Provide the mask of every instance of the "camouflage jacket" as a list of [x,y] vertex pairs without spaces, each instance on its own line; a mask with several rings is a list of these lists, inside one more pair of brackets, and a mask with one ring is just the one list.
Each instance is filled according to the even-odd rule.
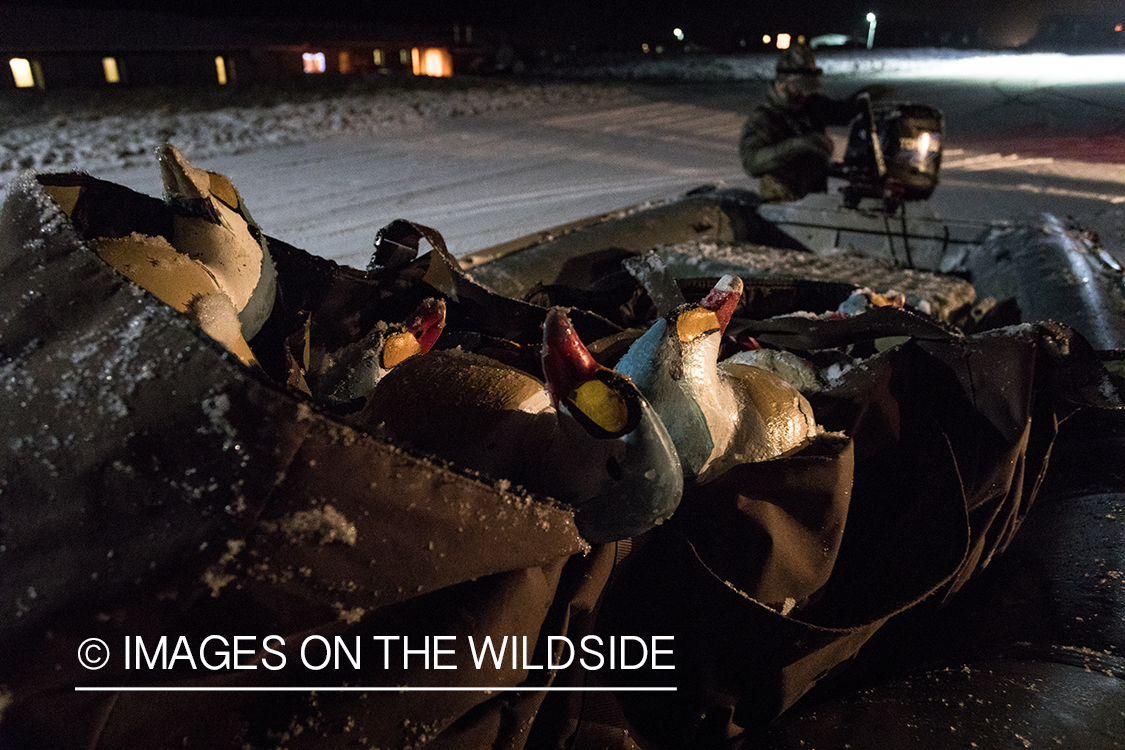
[[859,110],[854,99],[836,100],[818,93],[807,99],[798,107],[789,106],[771,85],[766,100],[757,106],[744,125],[739,145],[740,157],[745,171],[752,176],[761,178],[762,199],[773,201],[798,199],[812,192],[824,192],[827,188],[827,166],[832,156],[832,145],[826,134],[826,126],[847,124]]

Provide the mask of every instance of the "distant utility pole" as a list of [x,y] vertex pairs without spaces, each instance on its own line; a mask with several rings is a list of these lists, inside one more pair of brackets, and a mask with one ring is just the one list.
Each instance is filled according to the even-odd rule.
[[869,24],[867,43],[867,49],[872,50],[876,26],[876,17],[873,12],[869,12],[866,17]]

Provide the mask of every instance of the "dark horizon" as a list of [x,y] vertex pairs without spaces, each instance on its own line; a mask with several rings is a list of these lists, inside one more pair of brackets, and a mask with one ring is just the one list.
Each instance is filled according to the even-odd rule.
[[[976,0],[932,0],[924,4],[902,0],[846,0],[828,5],[819,0],[790,0],[784,3],[749,3],[744,0],[653,0],[642,4],[631,0],[573,0],[565,4],[546,0],[527,0],[523,3],[497,3],[492,0],[384,2],[269,0],[194,0],[113,0],[98,7],[207,17],[351,23],[387,23],[463,29],[468,24],[481,33],[500,33],[537,42],[567,43],[584,40],[625,43],[647,39],[654,42],[672,38],[673,28],[683,29],[685,42],[713,48],[737,43],[737,38],[784,31],[809,36],[828,33],[850,34],[862,38],[867,32],[866,14],[874,11],[881,29],[926,26],[974,30],[981,40],[1002,46],[1014,46],[1031,38],[1041,18],[1050,13],[1121,12],[1120,4],[1106,0],[997,0],[983,5]],[[78,0],[0,0],[0,5],[90,9],[89,4]]]

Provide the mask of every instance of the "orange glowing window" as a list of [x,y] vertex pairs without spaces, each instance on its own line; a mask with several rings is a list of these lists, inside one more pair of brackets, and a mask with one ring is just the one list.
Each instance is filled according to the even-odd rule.
[[435,77],[452,77],[452,55],[448,50],[440,48],[430,48],[424,49],[414,48],[411,52],[411,59],[414,74]]
[[326,71],[326,64],[324,52],[316,53],[304,53],[302,56],[304,72],[308,74],[323,73]]
[[1115,27],[1115,32],[1121,32],[1123,28],[1123,24],[1117,24]]
[[789,48],[792,42],[792,38],[790,34],[786,33],[779,33],[777,36],[777,41],[776,45],[778,49],[785,49]]

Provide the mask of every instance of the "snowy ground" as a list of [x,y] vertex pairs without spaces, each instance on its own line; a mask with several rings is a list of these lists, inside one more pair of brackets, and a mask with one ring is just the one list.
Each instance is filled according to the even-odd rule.
[[[264,231],[298,246],[358,267],[365,266],[375,232],[393,218],[408,218],[442,230],[454,253],[461,254],[571,220],[636,203],[667,198],[705,182],[756,187],[738,164],[736,145],[740,126],[770,74],[770,56],[692,57],[616,62],[565,71],[568,82],[436,82],[410,88],[360,87],[312,97],[307,90],[240,100],[182,95],[73,99],[52,92],[29,107],[27,98],[0,111],[0,186],[24,168],[46,171],[82,170],[156,196],[161,191],[152,149],[166,139],[176,144],[198,165],[230,175]],[[896,97],[937,105],[946,115],[947,131],[943,181],[932,203],[944,215],[978,219],[1018,217],[1045,210],[1073,218],[1101,233],[1111,250],[1120,255],[1125,241],[1125,61],[1121,57],[966,53],[933,50],[876,54],[866,52],[821,54],[828,93],[839,95],[876,80],[893,84]]]

